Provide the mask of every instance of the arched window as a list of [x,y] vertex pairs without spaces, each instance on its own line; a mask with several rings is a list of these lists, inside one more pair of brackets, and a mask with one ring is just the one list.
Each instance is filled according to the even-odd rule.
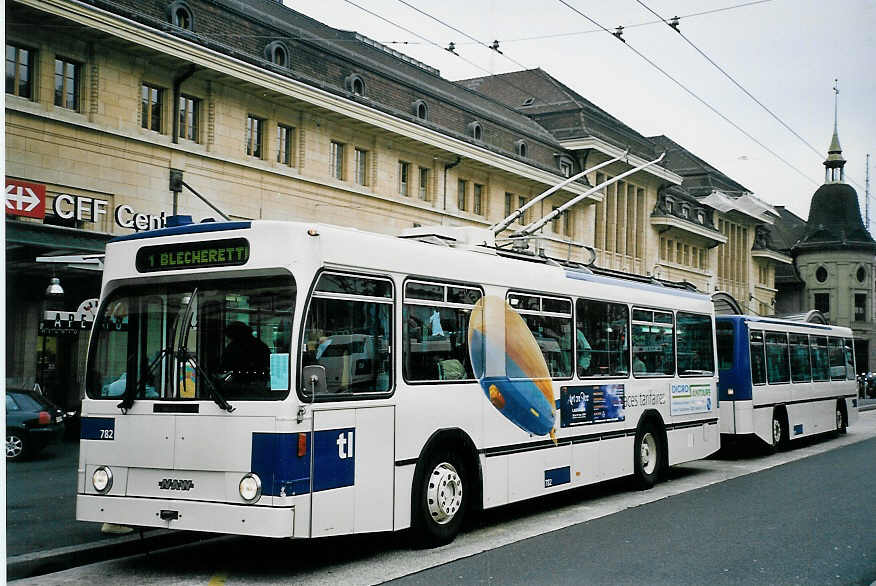
[[286,68],[289,67],[289,51],[285,44],[280,41],[273,41],[266,46],[264,54],[266,59],[277,66]]
[[426,103],[421,99],[416,99],[412,104],[412,110],[415,116],[419,119],[424,120],[428,120],[428,107]]
[[349,75],[345,79],[345,86],[348,92],[361,96],[365,96],[366,92],[366,88],[364,80],[360,75],[354,73]]
[[858,282],[862,283],[865,281],[866,277],[866,270],[861,266],[857,268],[856,277],[858,281]]
[[528,145],[523,139],[515,141],[515,149],[518,155],[525,158],[528,154]]
[[184,0],[177,0],[168,5],[167,10],[167,16],[171,24],[182,29],[194,31],[194,19],[192,10]]
[[479,141],[483,140],[483,130],[481,125],[478,121],[474,121],[469,123],[467,127],[469,132],[469,135],[476,140]]

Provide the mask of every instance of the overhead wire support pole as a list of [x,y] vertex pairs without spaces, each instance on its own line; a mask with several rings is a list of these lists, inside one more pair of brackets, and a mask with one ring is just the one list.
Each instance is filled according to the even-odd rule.
[[660,162],[665,157],[666,153],[664,151],[658,158],[633,168],[617,176],[607,180],[592,188],[584,193],[577,196],[538,220],[531,223],[512,235],[512,238],[529,236],[564,212],[568,209],[593,193],[630,175]]
[[519,207],[506,218],[490,227],[491,231],[496,235],[506,228],[525,213],[525,211],[548,196],[552,194],[589,173],[593,172],[614,163],[626,158],[629,152],[629,148],[619,156],[587,169],[577,174],[570,177],[558,184],[541,193],[523,206]]
[[185,187],[220,215],[225,220],[230,222],[231,218],[213,204],[206,198],[200,194],[189,185],[183,181],[182,184]]

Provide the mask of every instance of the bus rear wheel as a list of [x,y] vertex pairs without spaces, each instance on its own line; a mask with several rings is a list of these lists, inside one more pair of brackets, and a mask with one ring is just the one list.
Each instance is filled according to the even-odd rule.
[[642,489],[649,489],[655,485],[661,471],[662,456],[661,451],[662,447],[660,438],[654,424],[646,424],[637,429],[634,444],[634,475],[637,485]]
[[465,465],[461,458],[449,450],[438,450],[428,455],[418,481],[418,486],[413,509],[414,516],[412,524],[426,546],[442,545],[451,542],[460,531],[467,508],[471,490]]
[[768,446],[770,453],[774,453],[779,450],[785,448],[788,440],[786,423],[782,413],[776,410],[773,415],[771,427],[771,440]]
[[838,401],[836,405],[836,415],[835,413],[836,422],[835,433],[838,435],[845,434],[847,430],[845,420],[841,403]]

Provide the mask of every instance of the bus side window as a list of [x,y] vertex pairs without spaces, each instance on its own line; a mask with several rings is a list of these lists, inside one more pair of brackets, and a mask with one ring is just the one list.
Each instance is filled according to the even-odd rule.
[[634,376],[660,376],[673,375],[675,371],[675,358],[674,321],[673,314],[669,312],[633,308],[633,314],[632,333],[633,369]]
[[710,375],[714,373],[714,355],[712,339],[712,320],[711,316],[677,312],[677,355],[679,375]]
[[308,308],[302,348],[301,366],[320,365],[326,369],[326,391],[328,395],[348,393],[384,393],[392,389],[392,362],[390,358],[392,329],[392,283],[386,280],[331,273],[324,273],[317,284]]
[[849,380],[856,380],[854,358],[853,339],[843,339],[846,371],[846,378]]
[[812,379],[815,381],[825,381],[829,380],[829,358],[827,338],[823,336],[810,336],[810,351],[812,367]]
[[475,380],[468,345],[468,329],[472,311],[482,295],[478,288],[413,281],[408,281],[405,286],[403,309],[403,368],[405,380],[412,382],[424,382],[450,380]]
[[762,385],[766,384],[766,370],[765,353],[763,332],[758,330],[752,330],[750,333],[750,355],[752,383],[755,385]]
[[804,334],[793,334],[789,334],[791,365],[791,374],[793,382],[809,382],[811,378],[810,352],[808,336]]
[[629,372],[630,351],[628,342],[629,308],[624,304],[578,299],[576,303],[576,323],[577,373],[579,378],[600,377],[627,377]]
[[718,366],[719,370],[728,370],[732,368],[734,363],[734,332],[732,323],[722,322],[716,323],[716,335],[718,362]]
[[830,380],[844,380],[846,377],[843,340],[840,338],[830,337],[828,341],[829,353],[830,375]]
[[765,335],[767,366],[767,377],[770,384],[788,383],[790,380],[790,371],[788,351],[788,340],[786,332],[766,332]]
[[572,374],[572,305],[570,300],[511,293],[508,297],[509,303],[523,318],[539,347],[552,378],[570,378]]

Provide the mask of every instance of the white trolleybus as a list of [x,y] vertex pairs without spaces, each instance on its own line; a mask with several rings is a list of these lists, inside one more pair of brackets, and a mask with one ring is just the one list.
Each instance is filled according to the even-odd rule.
[[827,432],[844,433],[847,426],[857,421],[858,412],[852,332],[849,328],[751,316],[720,316],[715,319],[719,365],[720,423],[722,436],[737,439],[744,436],[756,436],[774,450],[787,444],[790,440]]
[[615,278],[540,257],[502,251],[488,229],[457,229],[427,236],[425,228],[402,239],[319,224],[249,221],[182,225],[117,238],[107,245],[101,302],[89,349],[78,475],[77,519],[90,521],[272,537],[311,537],[414,528],[431,544],[451,541],[468,513],[631,474],[646,488],[670,465],[702,458],[719,449],[713,306],[708,296],[658,283]]

